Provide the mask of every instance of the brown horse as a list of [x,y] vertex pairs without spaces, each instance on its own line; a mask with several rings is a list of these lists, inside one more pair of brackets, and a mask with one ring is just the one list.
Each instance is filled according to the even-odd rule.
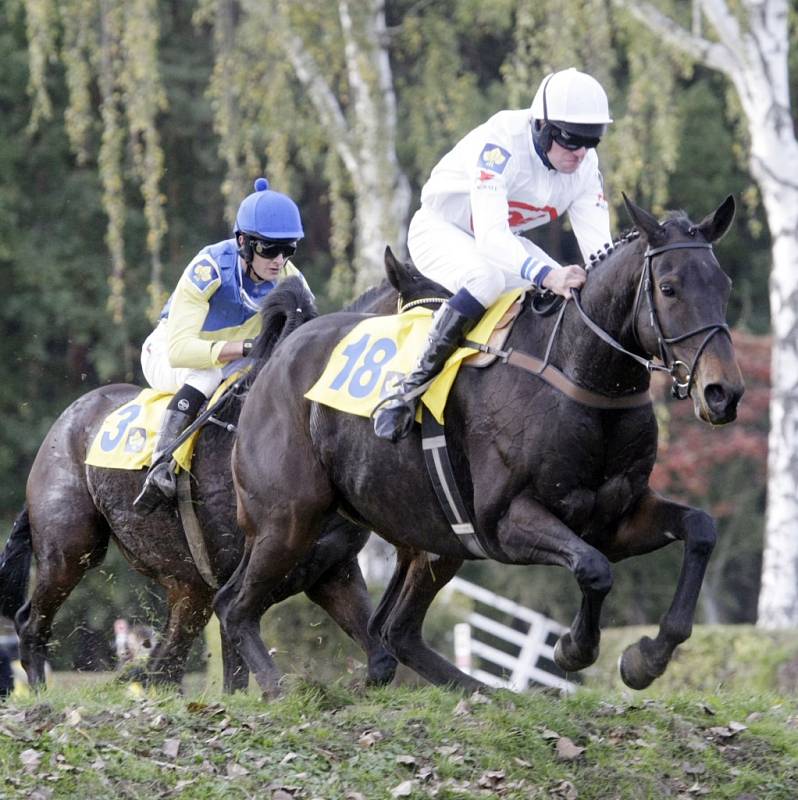
[[[697,416],[714,426],[734,420],[743,385],[724,315],[731,286],[713,254],[712,244],[728,229],[735,211],[731,196],[698,225],[679,212],[660,224],[650,213],[626,202],[637,229],[591,268],[580,297],[566,303],[560,316],[538,317],[526,303],[505,346],[516,355],[482,370],[461,369],[447,402],[445,432],[464,500],[483,552],[501,563],[561,565],[572,572],[582,593],[581,607],[556,649],[556,662],[568,672],[593,664],[599,651],[601,605],[612,584],[610,562],[656,550],[677,539],[684,543],[683,567],[670,608],[662,618],[657,639],[644,638],[625,652],[620,670],[627,685],[641,689],[663,672],[676,646],[689,637],[700,587],[716,535],[714,520],[704,512],[662,498],[647,486],[657,451],[657,426],[648,391],[651,369],[664,369],[672,375],[677,393],[691,396]],[[278,692],[279,673],[259,635],[259,618],[272,603],[282,575],[300,561],[317,540],[326,515],[336,507],[366,524],[400,549],[397,569],[369,627],[396,657],[431,682],[475,688],[480,684],[431,650],[420,635],[424,617],[435,595],[474,552],[447,522],[425,471],[418,428],[397,445],[375,438],[368,419],[346,415],[303,398],[321,374],[334,346],[364,317],[337,312],[311,321],[295,331],[258,375],[241,414],[241,435],[233,450],[233,468],[240,523],[247,535],[243,560],[213,603],[224,629],[243,656],[266,694]],[[529,369],[519,368],[525,353],[543,357],[564,376],[559,388]],[[375,357],[367,368],[380,371],[390,364]],[[652,353],[665,363],[654,365]]]
[[[130,385],[113,385],[91,391],[68,407],[50,429],[32,465],[27,484],[27,503],[16,522],[0,562],[0,613],[15,617],[22,661],[32,686],[43,685],[45,657],[54,616],[88,569],[101,563],[112,537],[133,567],[165,588],[168,607],[168,622],[140,677],[147,680],[180,683],[191,644],[210,618],[214,588],[203,579],[191,555],[176,508],[164,505],[145,518],[134,511],[131,503],[140,490],[145,472],[88,467],[84,462],[90,444],[108,414],[136,396],[140,388]],[[366,630],[371,606],[356,556],[370,534],[337,515],[328,515],[324,523],[325,532],[306,559],[283,578],[274,598],[284,598],[302,591],[321,607],[367,652],[369,681],[381,683],[392,680],[396,662]],[[243,552],[243,535],[236,524],[230,461],[233,436],[225,427],[209,424],[200,431],[192,464],[192,494],[214,577],[220,586],[232,574]],[[269,294],[262,309],[263,329],[252,353],[257,368],[296,325],[316,314],[310,294],[297,279],[290,279]],[[247,687],[249,672],[222,632],[224,687],[229,691]],[[363,297],[364,307],[387,311],[396,306],[396,292],[387,285]],[[233,426],[240,412],[242,393],[234,393],[215,415]],[[25,601],[32,552],[37,561],[37,579],[30,601]]]

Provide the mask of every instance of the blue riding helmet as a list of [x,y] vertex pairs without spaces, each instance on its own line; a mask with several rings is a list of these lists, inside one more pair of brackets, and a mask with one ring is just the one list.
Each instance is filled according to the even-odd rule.
[[254,182],[255,192],[247,196],[240,205],[236,218],[234,234],[244,233],[260,239],[287,241],[294,241],[305,237],[298,207],[292,199],[286,195],[269,189],[268,181],[262,177]]

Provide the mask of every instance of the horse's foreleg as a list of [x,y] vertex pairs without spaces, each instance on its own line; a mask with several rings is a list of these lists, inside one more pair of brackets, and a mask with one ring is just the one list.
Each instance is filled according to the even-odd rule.
[[302,558],[306,556],[318,531],[321,514],[314,527],[301,525],[304,536],[293,537],[289,532],[293,526],[289,524],[273,526],[278,534],[260,533],[247,546],[244,557],[230,579],[214,598],[214,610],[226,635],[243,658],[267,698],[279,696],[281,674],[260,635],[260,620],[267,609],[277,602],[286,577]]
[[436,558],[425,552],[413,552],[405,550],[401,552],[397,570],[401,569],[405,576],[401,589],[394,592],[394,602],[383,616],[381,635],[388,649],[404,664],[433,684],[458,686],[468,690],[484,688],[483,684],[460,670],[429,647],[422,637],[422,626],[429,607],[437,594],[455,575],[463,563],[462,559],[447,557]]
[[246,691],[248,687],[250,674],[249,669],[244,659],[238,652],[226,634],[224,628],[220,626],[221,647],[223,670],[223,690],[227,695],[240,691]]
[[175,582],[165,584],[167,591],[168,619],[165,629],[148,660],[146,679],[156,683],[171,683],[179,685],[182,680],[189,651],[198,634],[202,631],[210,618],[212,594],[205,584],[199,585]]
[[498,542],[507,562],[515,564],[546,564],[566,567],[574,574],[582,593],[582,602],[569,631],[563,635],[557,643],[554,656],[557,665],[566,672],[578,671],[594,663],[598,656],[600,639],[600,615],[603,602],[612,585],[612,575],[608,559],[594,548],[586,543],[547,510],[531,499],[520,496],[515,498],[497,527]]
[[616,535],[604,551],[613,560],[654,551],[677,539],[684,542],[684,555],[678,583],[671,605],[661,619],[658,633],[655,639],[645,637],[625,650],[620,663],[620,670],[623,681],[632,688],[643,689],[664,672],[676,647],[691,636],[694,616],[703,579],[716,539],[716,528],[713,519],[703,511],[666,500],[649,490],[619,527]]
[[306,590],[307,596],[314,602],[321,606],[330,616],[366,653],[368,662],[368,683],[379,685],[390,683],[393,679],[397,664],[396,659],[388,653],[378,638],[370,635],[368,625],[371,609],[371,601],[357,559],[354,558],[347,562],[338,564],[323,574],[315,584]]

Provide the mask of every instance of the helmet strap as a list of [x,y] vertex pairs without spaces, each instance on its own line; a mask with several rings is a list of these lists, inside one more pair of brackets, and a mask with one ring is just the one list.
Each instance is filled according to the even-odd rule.
[[552,126],[548,121],[532,120],[532,127],[533,143],[537,154],[547,169],[554,171],[555,169],[548,158],[548,153],[552,145],[553,137]]

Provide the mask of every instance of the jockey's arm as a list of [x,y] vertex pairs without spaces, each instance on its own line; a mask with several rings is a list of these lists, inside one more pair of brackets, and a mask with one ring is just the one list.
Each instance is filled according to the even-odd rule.
[[243,341],[210,341],[199,336],[209,309],[209,299],[213,292],[202,293],[189,281],[182,277],[173,296],[167,323],[167,336],[169,344],[169,361],[171,366],[177,368],[204,369],[218,366],[242,357]]
[[589,263],[590,255],[598,252],[612,242],[608,206],[604,194],[603,181],[595,154],[592,155],[596,167],[588,172],[581,193],[568,209],[568,215],[585,264]]

